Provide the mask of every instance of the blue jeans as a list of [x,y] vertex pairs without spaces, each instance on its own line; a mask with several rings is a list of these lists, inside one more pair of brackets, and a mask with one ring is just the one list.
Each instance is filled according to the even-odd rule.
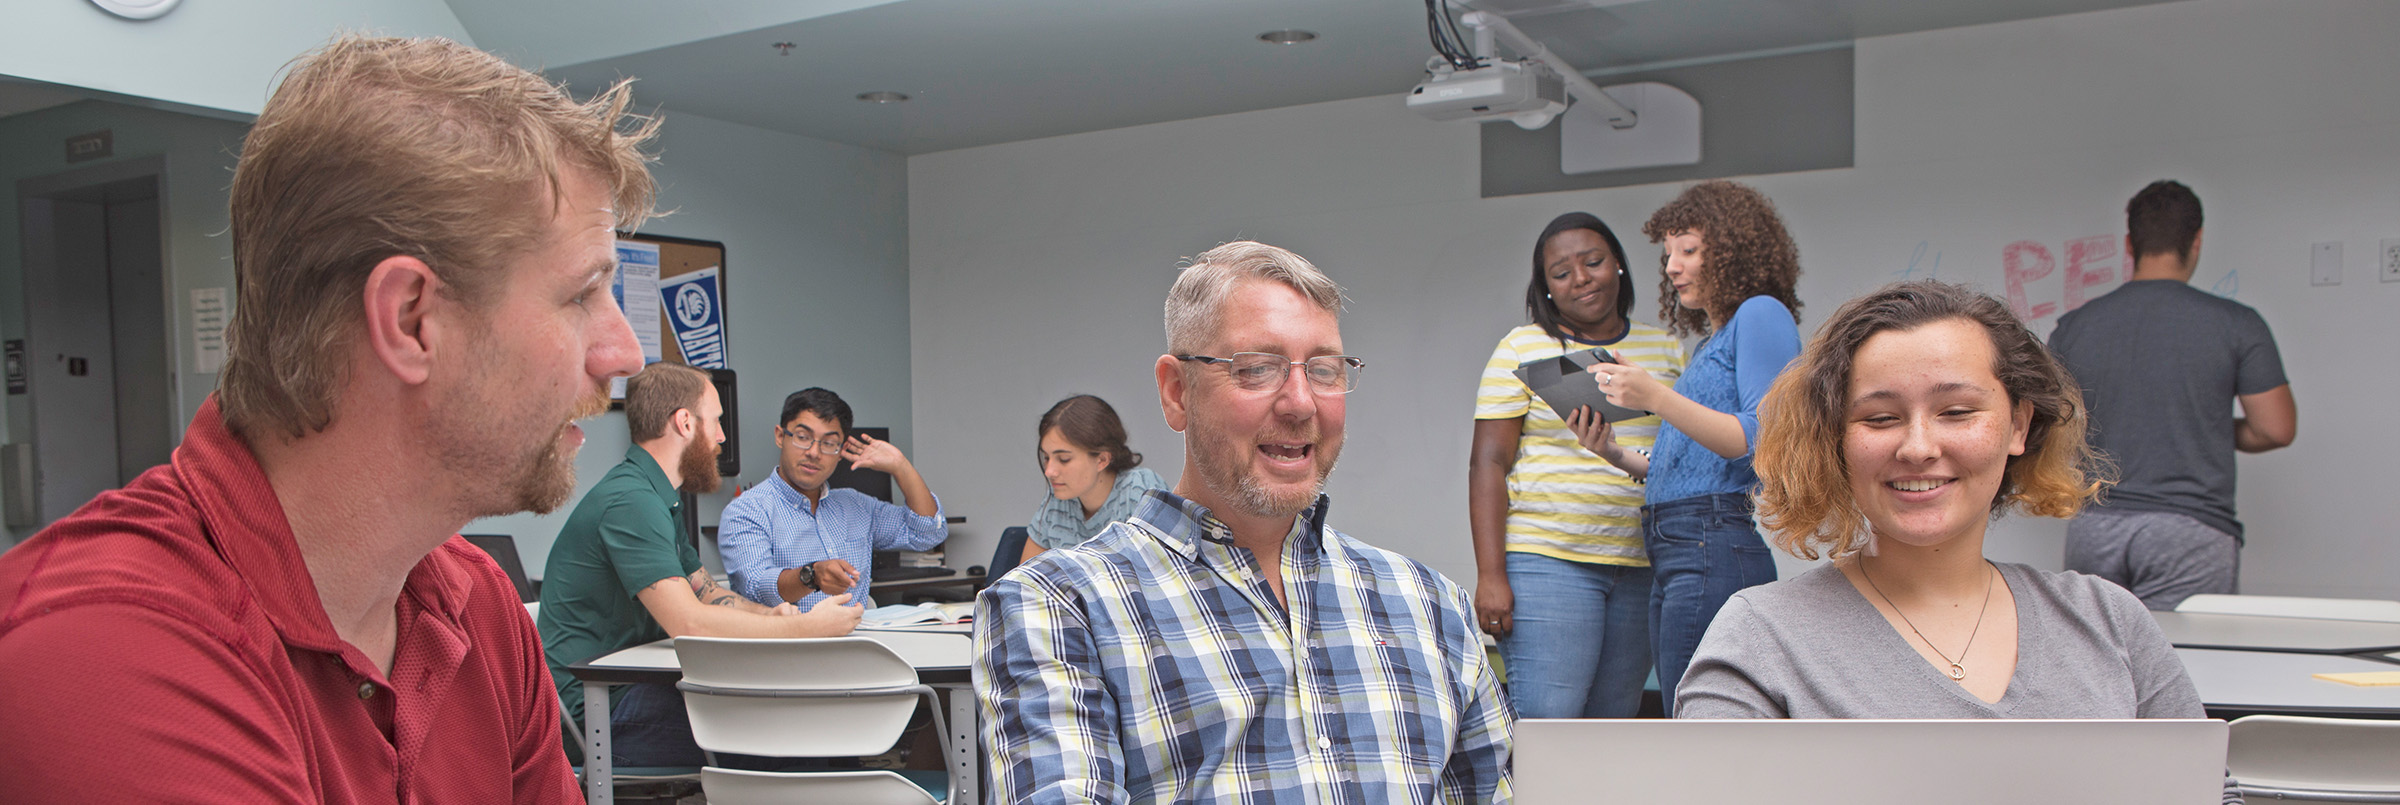
[[[681,692],[673,684],[655,683],[628,684],[625,695],[610,708],[612,764],[617,767],[695,767],[709,765],[703,752],[696,744]],[[720,767],[753,770],[779,770],[795,762],[789,759],[718,753],[716,765]]]
[[1750,496],[1730,493],[1695,496],[1642,507],[1645,542],[1655,576],[1649,615],[1658,680],[1668,714],[1673,714],[1673,693],[1717,610],[1738,590],[1777,580],[1772,554],[1753,524]]
[[1632,718],[1638,711],[1651,666],[1648,614],[1652,582],[1651,568],[1567,561],[1531,553],[1507,552],[1506,573],[1516,602],[1511,633],[1499,641],[1507,673],[1509,695],[1519,715],[1528,718]]
[[672,684],[638,683],[627,685],[625,695],[610,708],[611,761],[618,766],[706,766],[702,751],[697,747],[681,693]]

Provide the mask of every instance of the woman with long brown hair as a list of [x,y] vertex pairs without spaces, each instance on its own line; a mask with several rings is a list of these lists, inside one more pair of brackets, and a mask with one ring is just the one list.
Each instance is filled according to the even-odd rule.
[[1139,467],[1142,457],[1128,448],[1126,431],[1114,408],[1099,397],[1087,394],[1067,397],[1044,414],[1037,425],[1037,462],[1051,491],[1029,523],[1022,560],[1028,560],[1045,551],[1072,546],[1095,536],[1110,523],[1128,517],[1148,491],[1167,487],[1156,473]]

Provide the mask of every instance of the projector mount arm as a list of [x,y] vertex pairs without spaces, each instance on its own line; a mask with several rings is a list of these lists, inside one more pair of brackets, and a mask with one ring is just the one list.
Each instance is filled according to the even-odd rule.
[[1504,18],[1485,11],[1470,11],[1460,16],[1459,22],[1474,31],[1475,49],[1477,57],[1489,57],[1495,54],[1495,42],[1506,45],[1526,58],[1542,62],[1558,73],[1564,81],[1570,95],[1581,102],[1593,105],[1607,116],[1610,127],[1629,130],[1637,124],[1636,112],[1603,92],[1573,65],[1550,51],[1546,46],[1528,36]]

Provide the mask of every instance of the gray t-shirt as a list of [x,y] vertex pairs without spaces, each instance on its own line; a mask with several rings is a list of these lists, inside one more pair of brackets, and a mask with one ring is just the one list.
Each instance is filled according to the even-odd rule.
[[[2020,564],[1994,563],[2015,599],[2018,622],[2018,663],[2000,701],[1985,703],[1929,664],[1834,565],[1828,564],[1794,578],[1736,592],[1713,620],[1676,692],[1675,718],[1945,719],[2206,718],[2204,707],[2177,654],[2143,604],[2120,586],[2078,572],[2051,573]],[[2228,776],[2223,802],[2242,802],[2236,783]]]
[[2287,383],[2273,335],[2256,310],[2172,279],[2130,282],[2062,316],[2048,343],[2083,387],[2092,418],[2091,441],[2117,464],[2119,482],[2102,500],[2107,509],[2182,513],[2239,538],[2243,532],[2235,511],[2235,435],[2232,410],[2234,397],[2265,392]]
[[2001,701],[1986,704],[1933,666],[1830,564],[1788,580],[1750,588],[1733,595],[1711,624],[1676,694],[1676,718],[1871,718],[1894,719],[2043,718],[2205,718],[2198,693],[2154,618],[2131,593],[2099,578],[2077,573],[2050,573],[2022,565],[1995,563],[2015,599],[2018,622],[2018,662]]

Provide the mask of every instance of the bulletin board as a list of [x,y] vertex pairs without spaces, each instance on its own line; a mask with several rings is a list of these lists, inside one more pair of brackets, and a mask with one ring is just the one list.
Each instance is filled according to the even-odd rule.
[[[615,234],[619,243],[655,247],[657,254],[657,290],[645,296],[656,312],[648,313],[634,309],[642,298],[628,299],[624,291],[626,260],[621,252],[617,296],[628,318],[640,329],[644,321],[654,319],[659,360],[721,368],[729,366],[730,322],[722,300],[728,299],[725,244],[715,241],[619,231]],[[612,400],[621,404],[624,392],[622,381],[612,384]],[[694,283],[706,275],[713,275],[713,282]]]

